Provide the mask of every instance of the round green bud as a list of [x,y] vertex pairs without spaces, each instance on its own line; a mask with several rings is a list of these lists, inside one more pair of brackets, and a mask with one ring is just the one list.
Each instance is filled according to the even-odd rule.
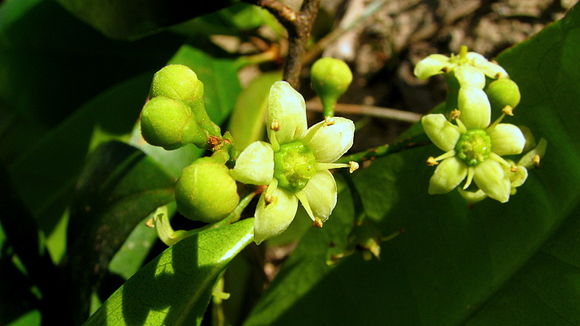
[[201,81],[199,81],[195,72],[185,65],[172,64],[164,67],[154,75],[151,87],[151,97],[163,96],[178,100],[182,100],[189,104],[190,101],[197,101],[203,99],[203,85]]
[[325,57],[316,61],[312,67],[311,74],[311,83],[312,87],[320,97],[323,104],[325,116],[328,116],[327,112],[332,113],[335,105],[339,97],[346,91],[353,79],[352,72],[346,63],[341,60],[329,57]]
[[490,83],[486,86],[485,91],[488,96],[491,106],[493,110],[501,110],[507,106],[514,108],[519,104],[521,97],[520,93],[519,88],[516,83],[512,80],[508,78],[500,78]]
[[225,165],[210,157],[205,157],[197,160],[194,163],[183,169],[182,174],[176,184],[175,194],[178,211],[189,219],[210,223],[218,221],[222,219],[235,209],[238,204],[240,199],[237,190],[237,186],[235,180],[229,175],[229,170]]
[[189,143],[203,144],[207,142],[207,135],[205,131],[200,128],[194,120],[190,109],[187,105],[180,101],[166,97],[158,96],[147,102],[143,108],[141,115],[141,131],[144,138],[147,142],[153,145],[162,147],[168,150],[175,149]]

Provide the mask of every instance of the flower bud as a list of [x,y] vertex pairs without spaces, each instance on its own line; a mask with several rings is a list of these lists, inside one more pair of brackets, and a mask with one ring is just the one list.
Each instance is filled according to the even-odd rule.
[[487,93],[491,106],[493,110],[502,110],[505,106],[510,106],[514,108],[519,104],[521,96],[519,89],[516,83],[512,80],[508,78],[500,78],[490,83],[486,86],[485,91]]
[[188,143],[194,143],[199,146],[203,146],[207,141],[207,133],[199,127],[193,118],[190,108],[182,102],[177,100],[162,96],[158,96],[147,102],[143,108],[141,115],[141,131],[144,138],[147,142],[153,145],[162,147],[168,150],[176,149]]
[[211,157],[205,157],[197,160],[189,166],[183,169],[182,174],[176,184],[175,195],[177,204],[177,208],[179,212],[190,219],[210,223],[218,221],[222,219],[235,209],[239,202],[239,197],[235,180],[230,176],[228,168],[223,164]]
[[203,91],[204,93],[202,82],[198,80],[197,75],[188,67],[184,65],[173,64],[164,67],[154,75],[151,87],[151,97],[162,96],[168,97],[174,99],[188,102],[192,101],[203,100]]
[[337,100],[347,89],[352,81],[353,76],[351,71],[347,64],[341,60],[327,57],[316,61],[312,67],[311,74],[311,83],[313,88],[320,97],[322,101],[325,116],[332,116]]

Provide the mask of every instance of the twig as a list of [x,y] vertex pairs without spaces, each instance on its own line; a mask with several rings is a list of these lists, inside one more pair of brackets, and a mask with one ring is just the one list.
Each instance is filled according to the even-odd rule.
[[261,7],[267,10],[275,16],[286,29],[288,33],[289,41],[288,53],[284,65],[283,79],[290,83],[296,90],[299,86],[299,80],[301,69],[303,65],[306,43],[308,42],[314,21],[320,6],[320,0],[304,0],[298,13],[281,3],[275,0],[244,0],[244,1]]
[[316,59],[325,48],[345,33],[353,29],[363,25],[371,17],[387,4],[387,0],[376,0],[368,5],[360,16],[348,24],[342,25],[335,29],[317,42],[304,56],[304,63],[308,63]]
[[276,0],[243,0],[243,1],[263,8],[269,11],[273,15],[277,18],[277,19],[288,31],[296,29],[297,15],[295,11],[281,2]]
[[431,143],[425,134],[421,134],[416,136],[406,139],[394,144],[388,144],[382,145],[365,150],[360,152],[345,156],[338,160],[337,162],[342,163],[346,163],[352,161],[358,162],[363,161],[372,160],[377,158],[386,156],[406,150],[427,145]]
[[[335,112],[362,115],[377,117],[405,122],[414,123],[420,120],[421,115],[413,112],[399,110],[390,108],[371,106],[352,104],[337,104],[335,108]],[[307,109],[310,110],[320,112],[322,111],[322,105],[317,101],[309,101],[307,104]]]

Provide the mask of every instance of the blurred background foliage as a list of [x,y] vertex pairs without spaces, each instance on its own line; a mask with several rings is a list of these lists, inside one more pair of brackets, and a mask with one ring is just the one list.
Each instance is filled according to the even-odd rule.
[[[279,78],[287,43],[285,31],[267,11],[245,3],[219,0],[187,6],[181,1],[7,0],[0,2],[0,294],[0,325],[102,325],[179,324],[236,325],[354,324],[435,325],[580,325],[580,148],[578,144],[580,115],[580,9],[572,9],[576,1],[444,0],[439,1],[323,0],[301,78],[310,121],[320,120],[320,104],[309,86],[308,67],[321,54],[341,58],[350,64],[356,78],[336,112],[354,119],[359,127],[352,152],[422,134],[417,126],[401,136],[411,123],[444,99],[445,89],[441,78],[423,82],[412,77],[412,66],[426,54],[455,52],[461,43],[500,62],[520,86],[523,97],[514,120],[550,142],[546,158],[507,205],[487,201],[468,207],[456,192],[441,196],[427,196],[427,183],[432,169],[423,165],[424,159],[437,151],[433,146],[421,146],[362,164],[364,168],[350,176],[338,173],[340,203],[324,229],[312,229],[302,210],[286,233],[261,246],[248,245],[252,221],[247,219],[226,227],[202,232],[168,249],[144,223],[154,214],[171,214],[174,227],[188,229],[204,226],[175,214],[173,184],[183,168],[205,153],[191,146],[170,152],[145,144],[136,125],[153,73],[169,62],[189,65],[205,84],[207,110],[214,121],[232,132],[240,147],[263,136],[262,121],[268,87]],[[369,260],[357,237],[363,227],[375,236],[397,235],[381,244],[381,257]],[[229,300],[216,300],[214,284],[222,277]],[[295,9],[301,1],[286,1]]]

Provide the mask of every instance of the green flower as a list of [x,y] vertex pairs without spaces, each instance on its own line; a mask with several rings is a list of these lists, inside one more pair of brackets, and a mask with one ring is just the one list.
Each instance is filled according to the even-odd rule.
[[414,74],[420,79],[427,79],[432,76],[443,73],[449,73],[453,72],[462,87],[473,87],[481,89],[485,86],[485,76],[496,79],[509,76],[503,68],[497,64],[489,61],[480,54],[473,52],[468,52],[466,46],[461,46],[458,54],[449,57],[439,54],[433,54],[428,56],[415,65]]
[[258,185],[268,185],[268,189],[261,194],[255,213],[255,242],[259,243],[284,231],[292,221],[296,213],[299,200],[317,226],[321,226],[329,217],[336,204],[337,198],[337,189],[335,181],[328,169],[356,166],[356,163],[348,164],[332,163],[337,160],[353,145],[354,125],[351,120],[343,118],[329,118],[307,129],[305,105],[304,98],[286,82],[280,81],[272,86],[269,94],[267,122],[269,143],[257,141],[249,145],[239,156],[231,174],[237,180],[244,183]]
[[463,180],[467,179],[463,188],[465,191],[473,181],[484,194],[503,203],[508,201],[512,189],[522,184],[527,176],[527,171],[517,172],[521,168],[503,159],[501,155],[513,155],[522,153],[525,143],[525,139],[520,129],[513,124],[500,123],[505,115],[504,113],[496,122],[485,128],[480,128],[479,122],[465,125],[460,119],[456,119],[457,124],[452,124],[441,114],[430,114],[422,117],[422,124],[427,135],[435,145],[446,152],[437,158],[430,157],[426,163],[433,165],[438,165],[430,181],[429,194],[441,194],[449,192],[460,184]]

